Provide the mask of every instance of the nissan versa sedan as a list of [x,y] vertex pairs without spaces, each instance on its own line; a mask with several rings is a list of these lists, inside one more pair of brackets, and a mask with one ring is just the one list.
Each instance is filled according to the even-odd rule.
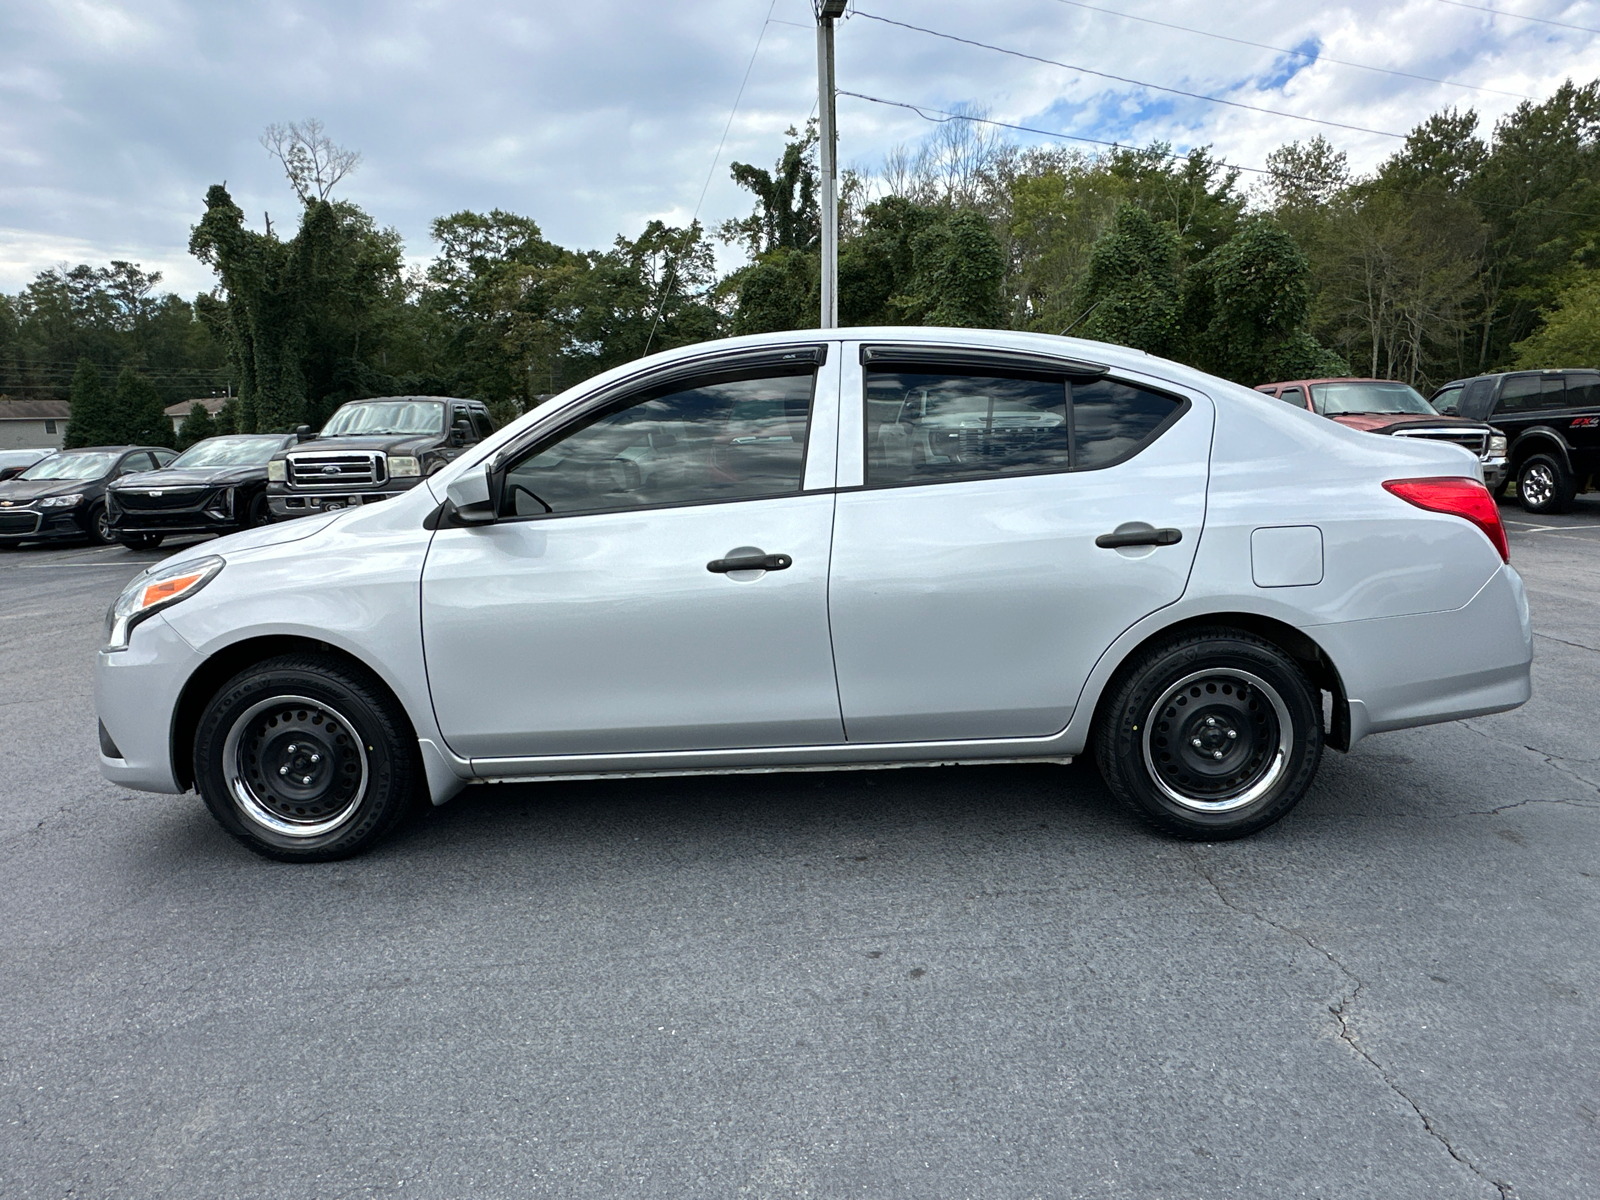
[[1237,838],[1276,822],[1308,792],[1326,744],[1344,751],[1369,734],[1515,708],[1530,697],[1531,635],[1526,598],[1477,458],[1457,445],[1371,436],[1214,377],[1125,348],[1036,334],[926,328],[771,334],[685,347],[609,371],[550,400],[391,501],[266,527],[186,549],[135,578],[110,609],[96,674],[101,769],[113,782],[156,792],[198,791],[221,824],[252,850],[282,860],[338,859],[370,847],[420,801],[443,804],[473,782],[1069,760],[1091,752],[1114,794],[1163,832],[1191,839]]

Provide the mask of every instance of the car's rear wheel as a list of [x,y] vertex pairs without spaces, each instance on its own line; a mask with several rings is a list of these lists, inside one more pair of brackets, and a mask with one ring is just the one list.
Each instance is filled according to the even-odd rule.
[[1204,628],[1154,646],[1126,668],[1113,683],[1094,737],[1099,769],[1113,793],[1156,827],[1175,836],[1196,840],[1223,840],[1246,836],[1279,820],[1306,794],[1318,768],[1323,740],[1321,698],[1297,664],[1277,647],[1242,631]]
[[259,854],[283,861],[326,861],[360,854],[390,831],[413,807],[422,789],[422,777],[408,720],[396,700],[369,674],[337,660],[314,655],[290,655],[267,661],[242,671],[219,690],[202,714],[193,751],[196,786],[215,817],[231,835]]
[[147,534],[123,534],[118,536],[118,541],[125,547],[131,550],[149,550],[159,547],[165,535],[145,533]]
[[1522,464],[1518,474],[1518,494],[1523,508],[1530,513],[1560,513],[1570,507],[1576,490],[1570,471],[1553,455],[1539,454],[1531,457]]

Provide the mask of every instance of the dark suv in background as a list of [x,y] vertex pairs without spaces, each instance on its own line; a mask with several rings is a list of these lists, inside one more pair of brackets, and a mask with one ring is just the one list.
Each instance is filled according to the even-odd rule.
[[268,460],[298,440],[294,434],[240,434],[218,436],[198,441],[164,468],[110,483],[105,497],[111,533],[129,549],[154,549],[168,535],[224,533],[256,527],[270,520],[265,492]]
[[1489,423],[1508,437],[1509,478],[1515,478],[1521,503],[1528,512],[1549,513],[1564,511],[1579,491],[1588,490],[1600,472],[1600,369],[1565,369],[1495,373],[1449,382],[1432,396],[1433,406],[1441,412]]
[[289,448],[268,462],[268,500],[274,519],[286,519],[383,500],[401,493],[495,430],[487,408],[481,401],[429,396],[399,396],[353,401],[338,408],[319,435]]

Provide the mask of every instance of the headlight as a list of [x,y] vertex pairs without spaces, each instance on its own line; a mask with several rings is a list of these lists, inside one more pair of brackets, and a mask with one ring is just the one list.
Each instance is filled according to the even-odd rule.
[[218,574],[225,564],[221,557],[209,556],[175,565],[152,568],[134,577],[109,609],[106,616],[107,650],[127,649],[131,629],[147,616],[194,594]]
[[40,508],[63,507],[72,507],[81,503],[83,496],[80,492],[61,496],[43,498],[38,502]]
[[1489,437],[1488,452],[1491,457],[1502,457],[1507,453],[1508,440],[1505,435],[1496,434]]
[[269,460],[267,467],[267,477],[270,482],[286,482],[286,461],[279,459]]
[[388,467],[391,478],[400,477],[415,477],[420,475],[420,467],[419,460],[412,456],[393,456],[388,458]]

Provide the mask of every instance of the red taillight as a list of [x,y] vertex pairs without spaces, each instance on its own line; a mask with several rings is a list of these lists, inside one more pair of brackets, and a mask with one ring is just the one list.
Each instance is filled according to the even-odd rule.
[[1427,510],[1455,515],[1469,520],[1484,532],[1505,561],[1509,563],[1509,546],[1496,502],[1486,488],[1475,480],[1458,477],[1387,480],[1382,486],[1391,493],[1416,506]]

